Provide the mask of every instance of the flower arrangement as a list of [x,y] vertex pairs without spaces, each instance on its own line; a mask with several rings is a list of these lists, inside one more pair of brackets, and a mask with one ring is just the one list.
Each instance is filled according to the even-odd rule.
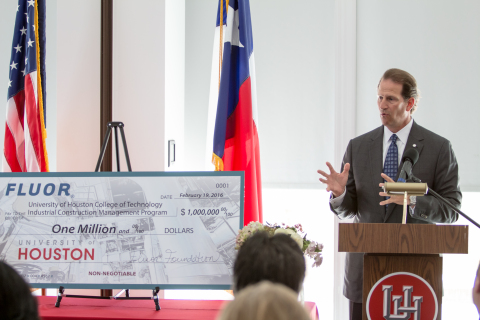
[[265,225],[259,222],[252,221],[242,229],[239,232],[236,238],[236,244],[235,249],[238,250],[248,238],[258,231],[265,231],[271,236],[282,233],[290,236],[300,247],[304,255],[314,260],[312,267],[319,267],[323,261],[323,257],[321,254],[323,249],[323,245],[314,241],[306,239],[307,234],[303,232],[302,224],[297,224],[293,226],[289,226],[282,223],[282,225],[272,224],[266,223]]

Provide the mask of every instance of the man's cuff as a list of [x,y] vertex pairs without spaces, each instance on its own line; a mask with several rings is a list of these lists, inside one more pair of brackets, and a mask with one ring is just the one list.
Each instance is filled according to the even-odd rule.
[[409,212],[412,217],[414,216],[415,212],[415,206],[409,206]]
[[333,209],[335,209],[339,207],[341,205],[346,194],[346,187],[344,191],[339,197],[333,198],[333,193],[331,193],[330,198],[330,204]]
[[415,206],[409,206],[409,212],[412,218],[419,219],[417,220],[429,221],[428,217],[424,211],[420,210],[415,210],[415,208],[418,204]]

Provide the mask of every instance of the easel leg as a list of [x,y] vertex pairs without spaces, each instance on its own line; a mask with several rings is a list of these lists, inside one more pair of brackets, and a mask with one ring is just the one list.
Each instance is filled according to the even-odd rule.
[[57,297],[57,300],[55,304],[55,307],[60,307],[60,305],[63,295],[64,291],[64,287],[60,285],[59,290]]
[[119,125],[120,131],[122,138],[123,146],[125,154],[125,156],[127,164],[128,171],[130,172],[132,171],[130,161],[127,147],[126,140],[123,127],[123,122],[122,125]]
[[132,171],[128,151],[124,131],[124,124],[121,122],[109,122],[107,125],[107,129],[100,153],[95,170],[95,172],[98,172],[102,163],[107,146],[111,133],[112,128],[114,128],[115,140],[116,157],[117,165],[117,171],[120,171],[120,167],[118,134],[118,129],[119,127],[122,139],[128,171],[130,172]]
[[115,140],[116,158],[117,168],[117,172],[120,172],[120,162],[119,155],[118,138],[118,127],[116,126],[113,128],[115,129],[114,134],[115,132]]
[[158,295],[159,289],[160,291],[159,287],[155,287],[155,289],[153,291],[153,297],[155,304],[156,311],[159,311],[161,308],[159,304],[159,300]]
[[106,132],[102,147],[97,163],[95,170],[95,172],[98,172],[100,168],[100,166],[103,160],[105,153],[108,141],[110,136],[111,130],[111,126],[109,125]]

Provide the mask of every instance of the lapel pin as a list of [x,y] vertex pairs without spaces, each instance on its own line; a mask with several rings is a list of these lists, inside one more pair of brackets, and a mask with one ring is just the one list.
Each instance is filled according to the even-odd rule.
[[416,144],[413,144],[413,147],[416,148]]

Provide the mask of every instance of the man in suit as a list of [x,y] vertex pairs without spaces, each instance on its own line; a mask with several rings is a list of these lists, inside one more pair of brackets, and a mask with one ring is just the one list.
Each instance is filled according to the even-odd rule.
[[[420,126],[413,120],[412,115],[416,109],[419,96],[415,78],[407,72],[399,69],[391,69],[386,71],[380,80],[377,90],[378,96],[377,102],[382,126],[351,140],[345,153],[340,172],[336,172],[331,164],[327,162],[330,173],[318,170],[321,175],[320,181],[327,185],[327,191],[331,192],[330,208],[341,219],[354,218],[354,223],[402,223],[404,195],[389,197],[379,189],[385,181],[390,182],[396,181],[403,165],[401,161],[404,150],[414,148],[419,152],[419,158],[411,171],[414,175],[458,208],[460,208],[462,196],[459,186],[458,167],[450,142],[444,138]],[[409,212],[406,223],[454,223],[459,215],[430,195],[408,198]],[[344,294],[350,301],[350,319],[362,319],[363,259],[363,253],[347,253],[346,260]]]

